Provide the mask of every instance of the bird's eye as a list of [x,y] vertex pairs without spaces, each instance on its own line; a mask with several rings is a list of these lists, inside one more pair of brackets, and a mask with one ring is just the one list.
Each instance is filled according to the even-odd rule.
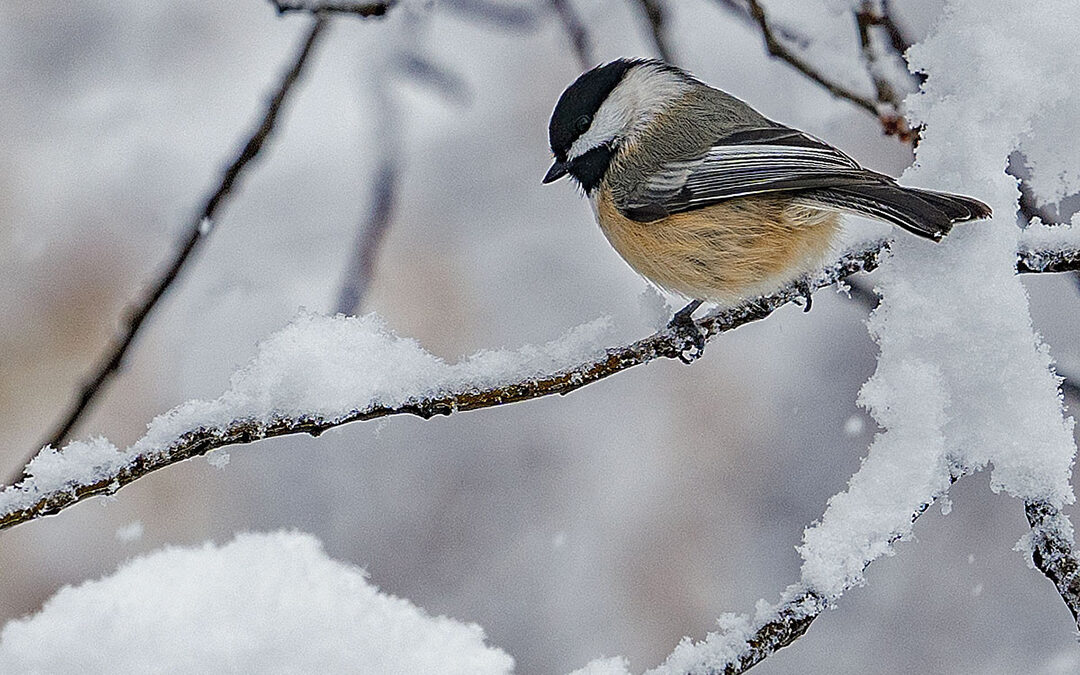
[[592,118],[590,115],[582,115],[575,120],[574,125],[575,132],[580,135],[586,131],[591,124]]

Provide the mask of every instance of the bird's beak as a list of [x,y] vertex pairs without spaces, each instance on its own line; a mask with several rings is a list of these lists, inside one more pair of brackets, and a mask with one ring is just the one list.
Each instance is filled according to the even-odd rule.
[[569,163],[556,160],[543,178],[542,183],[546,184],[554,181],[568,174],[569,170]]

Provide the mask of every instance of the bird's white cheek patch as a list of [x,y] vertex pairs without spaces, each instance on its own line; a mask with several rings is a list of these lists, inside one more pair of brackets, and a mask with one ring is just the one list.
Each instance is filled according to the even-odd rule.
[[659,68],[646,66],[631,69],[599,108],[589,129],[572,144],[568,156],[572,159],[580,156],[592,149],[619,139],[629,139],[646,126],[651,119],[673,101],[685,94],[691,85],[677,75]]

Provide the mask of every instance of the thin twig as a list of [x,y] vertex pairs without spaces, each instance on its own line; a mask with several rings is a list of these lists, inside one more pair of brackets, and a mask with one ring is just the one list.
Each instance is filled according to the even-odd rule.
[[904,29],[898,25],[892,14],[890,0],[879,0],[880,4],[879,13],[874,17],[874,24],[883,27],[890,39],[890,43],[893,49],[897,54],[902,56],[912,45],[913,41]]
[[570,39],[571,45],[577,57],[580,66],[584,71],[593,65],[590,50],[590,43],[587,31],[580,17],[569,0],[549,0],[551,6],[561,22]]
[[385,158],[377,171],[372,187],[372,200],[369,217],[363,227],[358,231],[352,254],[340,292],[335,311],[344,314],[355,314],[359,310],[370,286],[373,275],[378,250],[392,219],[397,183],[397,172],[393,159]]
[[1026,501],[1025,511],[1032,533],[1031,544],[1033,561],[1038,569],[1053,582],[1080,629],[1080,559],[1073,549],[1074,544],[1071,525],[1065,515],[1045,501]]
[[307,61],[327,23],[327,19],[319,17],[312,24],[290,68],[283,76],[273,97],[269,100],[261,122],[225,171],[218,186],[206,200],[204,206],[188,227],[187,233],[178,246],[170,263],[146,293],[144,297],[124,310],[124,325],[121,333],[114,337],[93,373],[82,386],[76,399],[62,421],[43,444],[58,448],[66,438],[118,370],[145,321],[179,276],[185,265],[212,230],[213,220],[221,206],[229,196],[246,167],[259,153],[272,133],[280,111],[290,91],[299,78]]
[[396,4],[398,0],[386,0],[378,2],[361,2],[346,0],[269,0],[279,14],[294,12],[303,12],[315,14],[326,13],[351,14],[366,18],[383,16]]
[[668,41],[666,31],[666,20],[665,11],[658,0],[637,0],[637,4],[648,22],[651,37],[658,54],[663,61],[670,64],[675,64],[674,56]]
[[747,0],[749,11],[758,25],[764,39],[766,48],[770,55],[782,59],[805,76],[823,87],[836,97],[849,101],[873,115],[878,116],[878,111],[874,101],[853,91],[842,85],[825,77],[813,66],[789,49],[776,35],[764,9],[758,0]]
[[889,107],[896,112],[900,111],[901,102],[895,89],[889,81],[881,74],[878,62],[878,53],[871,34],[871,27],[880,25],[880,17],[873,12],[871,0],[863,0],[859,9],[855,11],[855,15],[861,50],[865,62],[866,68],[874,86],[878,103]]
[[[629,345],[608,349],[604,356],[546,376],[485,388],[469,386],[415,398],[403,405],[389,406],[358,402],[358,407],[344,416],[327,419],[317,416],[277,417],[271,420],[237,419],[221,426],[201,427],[181,434],[173,441],[151,453],[133,457],[127,464],[109,471],[107,475],[91,483],[72,482],[59,489],[41,491],[31,478],[2,490],[9,502],[21,504],[0,514],[0,530],[58,512],[89,497],[111,493],[152,472],[221,447],[275,437],[305,433],[316,436],[329,429],[352,422],[405,414],[427,418],[528,400],[554,394],[566,394],[631,367],[662,358],[677,358],[693,345],[691,339],[666,328],[649,337]],[[774,293],[708,315],[695,322],[707,340],[748,323],[762,319],[780,307],[804,298],[806,291],[826,287],[854,273],[875,270],[890,244],[884,240],[849,252],[814,277],[800,281]],[[1018,272],[1054,272],[1080,269],[1080,248],[1051,251],[1020,251],[1017,266]]]

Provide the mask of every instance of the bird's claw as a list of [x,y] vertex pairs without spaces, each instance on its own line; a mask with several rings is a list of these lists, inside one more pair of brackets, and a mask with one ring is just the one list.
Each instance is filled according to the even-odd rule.
[[812,307],[812,293],[813,291],[808,281],[803,281],[798,284],[798,289],[804,299],[803,308],[804,313],[809,312]]
[[692,313],[696,306],[692,308],[687,307],[676,313],[668,324],[677,340],[677,358],[685,364],[689,365],[702,356],[705,346],[705,334],[697,325],[692,318]]

